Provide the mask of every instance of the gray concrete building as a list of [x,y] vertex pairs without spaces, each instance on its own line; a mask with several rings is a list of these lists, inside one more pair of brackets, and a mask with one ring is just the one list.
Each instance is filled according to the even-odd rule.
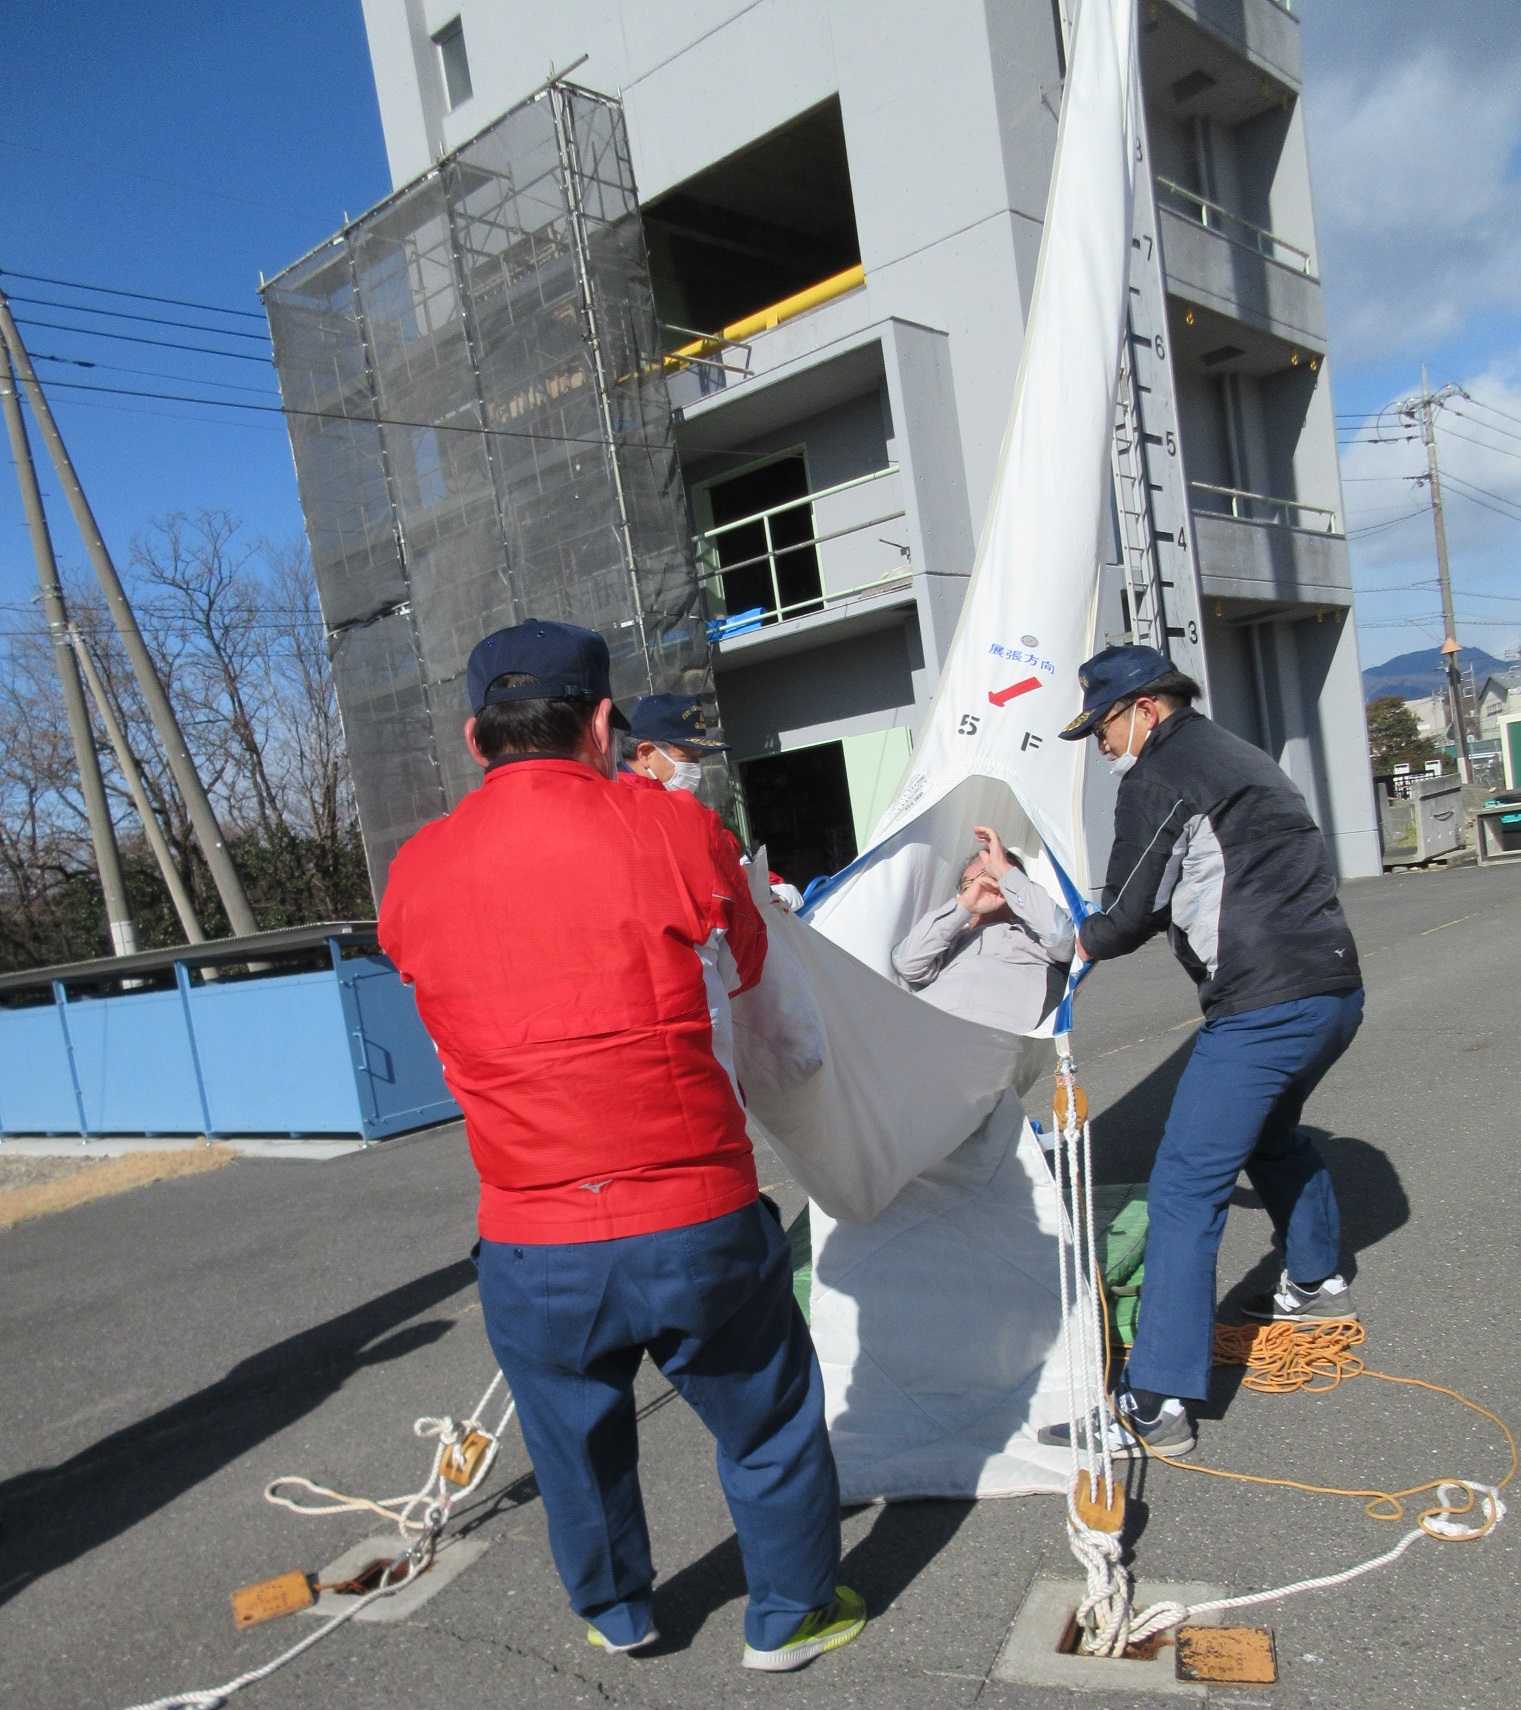
[[[363,0],[392,178],[406,186],[558,73],[621,101],[667,365],[679,457],[705,590],[717,694],[753,829],[799,883],[845,863],[866,836],[898,780],[955,626],[1006,423],[1034,277],[1062,95],[1067,0],[559,0]],[[1168,536],[1193,542],[1186,599],[1214,716],[1276,757],[1307,795],[1345,876],[1379,870],[1300,81],[1298,24],[1286,0],[1140,0],[1140,38],[1166,326],[1144,331],[1178,428],[1147,450],[1187,496]],[[1131,629],[1118,522],[1102,626],[1116,640]],[[1094,796],[1092,841],[1107,844],[1104,803]]]

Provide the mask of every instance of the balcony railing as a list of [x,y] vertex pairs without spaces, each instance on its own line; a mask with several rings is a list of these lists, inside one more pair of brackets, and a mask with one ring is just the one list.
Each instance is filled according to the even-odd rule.
[[1219,204],[1159,175],[1156,183],[1164,207],[1209,230],[1216,231],[1227,240],[1252,249],[1269,259],[1291,267],[1311,278],[1315,277],[1313,260],[1309,253],[1234,213]]
[[[709,640],[720,640],[871,597],[906,585],[914,574],[905,544],[880,538],[878,543],[893,548],[899,559],[886,573],[839,588],[829,586],[825,568],[830,557],[838,559],[843,542],[858,541],[866,532],[904,519],[903,508],[875,509],[864,519],[819,531],[815,507],[897,475],[897,464],[867,475],[818,490],[700,532],[695,536],[710,619]],[[748,550],[743,531],[752,531],[759,550]],[[736,547],[744,556],[731,556]]]
[[1339,532],[1336,512],[1330,508],[1192,480],[1190,486],[1194,493],[1208,496],[1206,502],[1195,503],[1195,510],[1205,514],[1228,515],[1237,520],[1272,523],[1282,526],[1335,534]]

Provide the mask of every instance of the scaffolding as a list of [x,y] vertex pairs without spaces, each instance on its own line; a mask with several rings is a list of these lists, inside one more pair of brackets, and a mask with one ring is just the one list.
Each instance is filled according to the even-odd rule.
[[479,778],[462,742],[467,654],[481,635],[532,616],[595,627],[608,641],[616,699],[668,691],[699,695],[716,716],[712,670],[627,138],[618,101],[562,81],[540,91],[263,288],[373,886],[379,896],[395,849],[419,826],[455,805]]

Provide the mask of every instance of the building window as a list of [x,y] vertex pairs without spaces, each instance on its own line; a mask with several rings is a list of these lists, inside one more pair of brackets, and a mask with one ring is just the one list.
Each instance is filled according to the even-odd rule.
[[714,525],[699,537],[712,602],[717,614],[731,620],[743,614],[764,625],[802,616],[822,608],[822,587],[805,455],[795,451],[706,486],[706,497]]
[[470,98],[473,92],[468,58],[461,18],[456,17],[433,35],[432,40],[437,50],[444,79],[448,108],[452,112]]

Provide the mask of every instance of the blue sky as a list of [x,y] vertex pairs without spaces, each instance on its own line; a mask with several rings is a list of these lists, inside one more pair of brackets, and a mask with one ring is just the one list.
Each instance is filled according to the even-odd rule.
[[[72,1],[67,6],[34,2],[6,7],[5,42],[11,72],[0,127],[0,278],[9,296],[82,302],[81,294],[14,277],[29,273],[258,312],[258,273],[277,271],[390,190],[359,0],[260,0],[259,5]],[[60,387],[49,395],[108,542],[125,570],[132,536],[169,510],[223,507],[244,518],[250,534],[289,539],[302,528],[288,441],[281,418],[71,392]],[[117,367],[88,370],[38,361],[44,380],[198,393],[209,379],[255,389],[221,396],[277,402],[272,369],[265,364],[22,326],[34,354],[87,357]],[[13,477],[0,480],[0,623],[36,593],[36,574]],[[213,336],[14,301],[16,315],[259,354],[258,340]],[[63,563],[82,561],[81,546],[35,434],[34,444],[58,554]],[[102,306],[260,334],[262,321],[99,297]],[[181,377],[169,383],[121,368]]]
[[[1409,477],[1425,466],[1418,445],[1372,442],[1363,421],[1416,388],[1423,356],[1434,384],[1461,383],[1476,401],[1457,400],[1440,427],[1461,640],[1500,653],[1521,644],[1521,9],[1510,0],[1294,0],[1303,21],[1305,92],[1338,413],[1345,417],[1343,467],[1365,664],[1438,640],[1430,520]],[[265,0],[259,5],[35,3],[7,8],[6,57],[28,75],[10,80],[0,128],[0,267],[10,293],[83,303],[81,294],[16,278],[22,272],[254,311],[259,271],[276,272],[390,189],[358,0]],[[54,406],[111,545],[125,566],[132,536],[166,511],[218,505],[243,517],[250,534],[288,539],[302,527],[287,441],[279,418],[70,391],[57,384]],[[116,364],[113,369],[38,363],[45,378],[173,392],[221,382],[223,397],[274,401],[273,374],[259,363],[37,328],[25,329],[34,353]],[[0,481],[0,621],[35,592],[35,574],[13,481]],[[258,354],[259,341],[158,327],[17,302],[18,315]],[[98,297],[97,305],[258,334],[260,321]],[[60,558],[77,562],[81,553],[49,470],[42,470]]]
[[1441,640],[1433,531],[1425,490],[1408,477],[1425,472],[1425,452],[1396,421],[1374,429],[1369,418],[1418,391],[1423,357],[1433,391],[1453,382],[1472,394],[1440,413],[1437,432],[1460,642],[1496,653],[1515,652],[1521,639],[1521,7],[1504,0],[1294,0],[1301,17],[1306,109],[1337,411],[1342,420],[1342,469],[1364,665]]

